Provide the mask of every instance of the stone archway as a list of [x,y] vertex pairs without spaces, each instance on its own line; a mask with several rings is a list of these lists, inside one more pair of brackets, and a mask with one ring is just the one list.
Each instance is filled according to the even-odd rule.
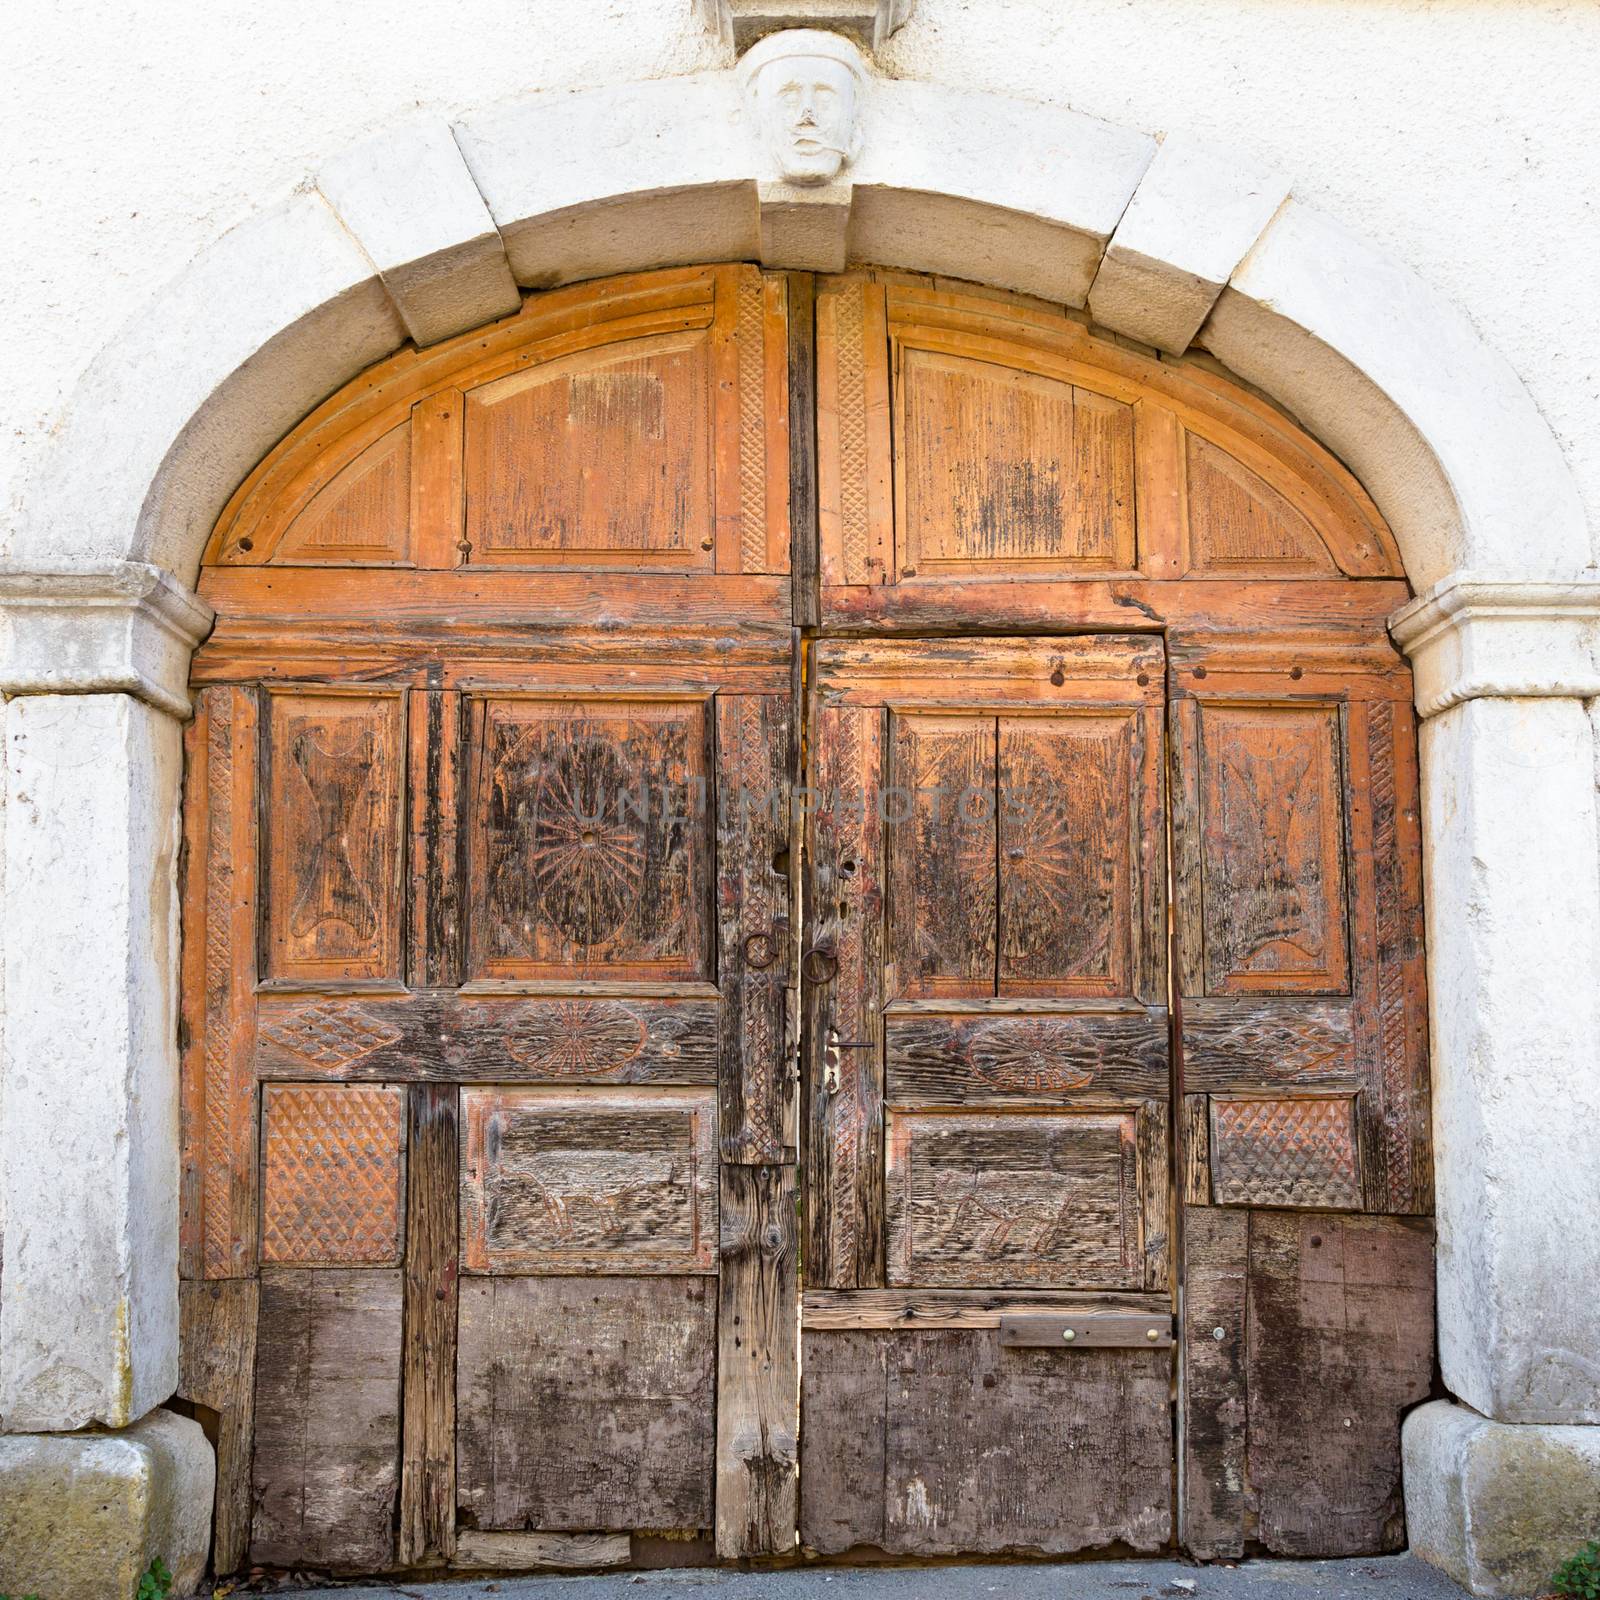
[[[524,288],[660,264],[741,258],[820,268],[865,258],[1085,304],[1110,329],[1169,350],[1194,342],[1287,407],[1361,477],[1394,528],[1419,597],[1395,619],[1395,636],[1415,658],[1422,737],[1441,1221],[1440,1336],[1445,1383],[1496,1425],[1595,1423],[1596,1340],[1581,1268],[1600,1245],[1592,1220],[1552,1252],[1550,1184],[1573,1183],[1570,1211],[1585,1217],[1583,1127],[1599,1018],[1585,977],[1600,957],[1600,901],[1593,882],[1594,802],[1586,697],[1600,692],[1592,547],[1561,452],[1516,377],[1457,313],[1407,272],[1269,180],[1221,156],[1047,107],[925,83],[876,81],[866,110],[864,150],[844,180],[798,194],[769,179],[731,72],[540,97],[448,127],[415,123],[332,164],[306,189],[225,234],[107,343],[73,396],[7,545],[4,687],[9,696],[7,908],[52,906],[26,946],[6,951],[8,1118],[60,1182],[41,1186],[12,1159],[6,1173],[6,1302],[0,1314],[0,1412],[9,1431],[127,1425],[171,1393],[175,1380],[176,1086],[171,889],[178,711],[189,651],[208,619],[186,590],[214,515],[251,463],[319,399],[409,338],[425,344],[505,312]],[[1473,1444],[1449,1412],[1432,1434],[1418,1424],[1414,1470],[1445,1486]],[[106,866],[92,878],[76,869],[87,848]]]

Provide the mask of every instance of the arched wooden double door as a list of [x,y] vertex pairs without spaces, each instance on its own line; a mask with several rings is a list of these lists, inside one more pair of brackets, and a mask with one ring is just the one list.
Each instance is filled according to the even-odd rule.
[[1430,1173],[1414,738],[1408,674],[1383,628],[1406,589],[1391,536],[1350,476],[1279,413],[1206,367],[1124,348],[1049,307],[899,274],[775,275],[738,265],[668,271],[532,296],[517,317],[375,368],[306,418],[237,492],[214,533],[201,583],[220,620],[198,657],[185,809],[183,1390],[218,1432],[217,1569],[579,1566],[874,1549],[905,1555],[1183,1545],[1201,1554],[1362,1552],[1399,1542],[1398,1415],[1428,1390],[1431,1353]]

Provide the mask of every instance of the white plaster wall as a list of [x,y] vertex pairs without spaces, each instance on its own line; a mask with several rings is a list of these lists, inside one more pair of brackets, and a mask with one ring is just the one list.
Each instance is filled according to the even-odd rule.
[[[1600,5],[1583,0],[921,0],[916,17],[884,53],[890,71],[1058,103],[1155,133],[1184,128],[1288,172],[1298,193],[1406,262],[1460,306],[1527,384],[1573,462],[1593,525],[1600,526],[1600,214],[1594,169],[1600,134]],[[419,107],[451,116],[538,88],[575,87],[721,65],[719,49],[691,21],[689,0],[363,0],[347,5],[227,0],[199,8],[180,0],[57,0],[13,9],[0,65],[0,295],[7,321],[6,382],[0,386],[0,515],[9,514],[72,385],[102,341],[218,232],[291,189],[331,156]]]

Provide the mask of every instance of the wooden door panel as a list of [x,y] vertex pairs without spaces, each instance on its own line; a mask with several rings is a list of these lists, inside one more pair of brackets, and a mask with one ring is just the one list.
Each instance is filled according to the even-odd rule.
[[1135,933],[1139,923],[1139,829],[1135,810],[1142,764],[1136,761],[1137,713],[1129,709],[1107,715],[1088,714],[1030,718],[1004,717],[999,720],[999,921],[998,990],[1001,995],[1033,994],[1122,996],[1134,993]]
[[1131,570],[1135,562],[1133,413],[1130,404],[1047,376],[901,342],[895,380],[897,400],[896,517],[902,540],[897,557],[901,577],[953,576],[976,569],[1014,570],[1041,563],[1080,572]]
[[1145,1277],[1141,1220],[1138,1141],[1135,1112],[931,1111],[890,1111],[887,1144],[888,1277],[892,1285],[1143,1288]]
[[1171,1532],[1170,1356],[1165,1350],[1007,1349],[994,1327],[920,1331],[808,1329],[803,1338],[802,1542],[826,1555],[864,1546],[906,1556],[1038,1550],[1056,1555],[1120,1542],[1146,1551],[1164,1545]]
[[1333,1210],[1359,1209],[1363,1200],[1354,1097],[1277,1099],[1212,1095],[1209,1099],[1209,1149],[1212,1197],[1217,1204],[1319,1208]]
[[716,1105],[714,1092],[689,1090],[568,1092],[561,1090],[471,1088],[462,1093],[461,1261],[468,1272],[712,1273],[716,1265],[717,1221]]
[[581,977],[691,979],[710,975],[707,941],[709,731],[704,703],[491,698],[474,702],[472,808],[469,844],[472,886],[468,972],[473,979],[530,981]]
[[268,697],[264,788],[267,825],[265,972],[270,979],[325,980],[400,979],[402,919],[399,889],[405,760],[402,700],[398,695],[274,693]]
[[709,1528],[712,1524],[716,1294],[703,1278],[518,1277],[465,1279],[461,1284],[457,1450],[459,1506],[467,1527],[561,1531]]
[[1218,705],[1198,704],[1198,726],[1206,993],[1348,993],[1349,977],[1346,937],[1344,785],[1340,762],[1341,733],[1337,706]]
[[709,569],[714,563],[713,504],[709,447],[713,382],[711,332],[703,328],[633,341],[550,362],[468,391],[465,423],[466,531],[474,563],[625,561]]
[[994,993],[996,918],[995,720],[991,717],[893,713],[891,717],[893,761],[882,808],[890,821],[889,880],[891,952],[897,992],[905,997],[940,996],[955,998]]

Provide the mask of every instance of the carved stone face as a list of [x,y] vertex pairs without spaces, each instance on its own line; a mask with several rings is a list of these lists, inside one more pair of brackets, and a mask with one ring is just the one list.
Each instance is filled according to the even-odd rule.
[[824,56],[794,56],[776,58],[760,68],[753,85],[753,98],[763,137],[784,178],[790,183],[806,185],[830,182],[855,155],[857,98],[856,77],[844,63]]

